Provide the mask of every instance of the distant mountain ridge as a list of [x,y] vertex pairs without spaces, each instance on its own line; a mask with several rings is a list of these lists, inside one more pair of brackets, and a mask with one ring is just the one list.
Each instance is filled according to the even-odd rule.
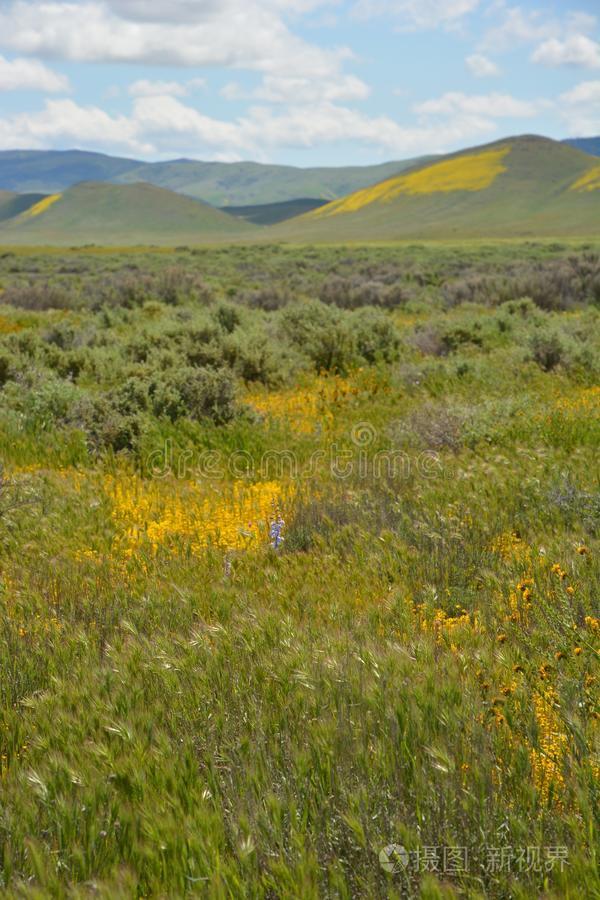
[[262,205],[286,202],[304,197],[330,201],[389,177],[429,157],[368,166],[304,168],[247,162],[229,163],[180,160],[153,163],[79,150],[55,151],[19,151],[0,151],[0,190],[22,193],[59,193],[83,181],[129,184],[144,182],[201,200],[217,207]]
[[581,138],[568,139],[564,142],[575,148],[594,156],[600,156],[600,135],[599,137]]

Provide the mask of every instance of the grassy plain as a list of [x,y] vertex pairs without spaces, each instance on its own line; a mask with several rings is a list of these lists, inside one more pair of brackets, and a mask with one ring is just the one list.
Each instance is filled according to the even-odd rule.
[[[598,241],[323,247],[239,247],[167,250],[8,250],[0,255],[0,769],[0,895],[8,897],[521,898],[598,897],[598,678],[600,566],[600,263]],[[385,868],[379,854],[392,843],[407,851]],[[270,526],[281,518],[283,542],[274,548]]]

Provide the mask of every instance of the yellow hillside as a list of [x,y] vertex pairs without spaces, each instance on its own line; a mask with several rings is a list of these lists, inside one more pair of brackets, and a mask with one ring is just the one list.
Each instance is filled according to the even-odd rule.
[[22,214],[22,218],[32,218],[40,215],[47,211],[54,203],[61,199],[62,195],[60,192],[46,197],[37,203]]
[[490,187],[498,176],[507,170],[502,163],[511,150],[510,144],[503,147],[479,153],[464,155],[437,163],[406,175],[398,176],[357,192],[336,202],[311,212],[309,216],[315,218],[350,212],[355,212],[375,202],[388,202],[400,195],[424,195],[457,191],[478,191]]
[[600,189],[600,164],[587,172],[572,185],[572,190],[587,191],[591,191]]

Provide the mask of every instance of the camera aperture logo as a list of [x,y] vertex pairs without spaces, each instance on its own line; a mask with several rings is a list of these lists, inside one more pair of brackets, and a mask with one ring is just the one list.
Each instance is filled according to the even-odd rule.
[[383,870],[391,874],[396,874],[407,868],[409,863],[409,854],[404,846],[397,844],[389,844],[380,851],[379,856],[380,864]]

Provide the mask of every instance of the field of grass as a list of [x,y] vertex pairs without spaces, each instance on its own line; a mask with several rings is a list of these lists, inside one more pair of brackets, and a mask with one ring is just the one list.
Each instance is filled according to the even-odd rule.
[[600,567],[600,243],[582,241],[325,247],[244,246],[177,250],[8,250],[0,253],[0,897],[419,898],[598,898]]

